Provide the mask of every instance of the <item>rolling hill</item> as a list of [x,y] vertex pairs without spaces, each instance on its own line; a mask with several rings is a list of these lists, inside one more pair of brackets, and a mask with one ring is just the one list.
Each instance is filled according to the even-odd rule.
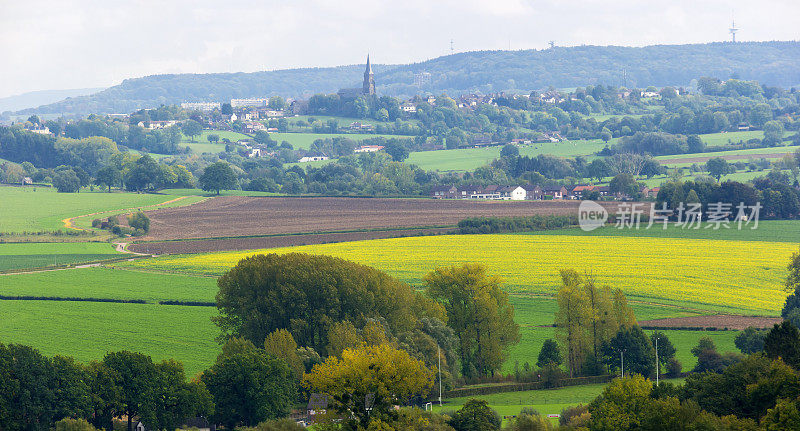
[[[452,95],[470,92],[529,91],[548,87],[567,88],[591,84],[626,85],[630,87],[663,86],[667,85],[688,86],[691,80],[705,75],[725,79],[733,76],[770,85],[787,87],[800,84],[800,42],[753,42],[680,45],[659,45],[642,47],[594,46],[558,47],[542,50],[464,52],[406,65],[374,65],[378,92],[385,95],[406,96],[422,93],[447,93]],[[91,95],[73,98],[18,113],[71,114],[130,112],[140,108],[191,101],[223,101],[235,98],[272,96],[302,97],[317,93],[332,93],[343,87],[351,87],[360,83],[363,65],[281,70],[249,73],[184,74],[158,75],[126,80],[120,84]],[[425,76],[421,85],[414,84],[417,76]]]

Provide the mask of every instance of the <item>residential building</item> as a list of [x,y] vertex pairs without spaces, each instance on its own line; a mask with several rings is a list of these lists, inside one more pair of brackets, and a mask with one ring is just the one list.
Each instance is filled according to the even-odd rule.
[[268,99],[262,98],[248,98],[246,99],[231,99],[230,104],[232,108],[245,107],[266,107],[268,104]]
[[299,159],[298,163],[303,163],[316,161],[320,161],[329,160],[329,157],[325,156],[307,156]]
[[384,146],[378,145],[364,145],[366,146],[361,146],[358,148],[354,149],[354,153],[379,152],[378,151],[384,149]]
[[220,109],[221,105],[219,102],[184,102],[180,105],[182,109],[193,110],[197,110],[205,112],[209,112],[216,109]]

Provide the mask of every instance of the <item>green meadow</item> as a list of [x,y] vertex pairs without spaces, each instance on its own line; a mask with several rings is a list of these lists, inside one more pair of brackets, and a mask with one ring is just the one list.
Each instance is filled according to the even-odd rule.
[[[0,244],[0,271],[25,269],[49,266],[80,263],[114,258],[121,256],[116,251],[113,245],[108,243],[91,242],[91,243],[85,242],[81,243],[10,243]],[[0,287],[4,281],[0,280]]]
[[55,189],[47,187],[20,187],[0,186],[0,233],[15,233],[60,230],[64,228],[64,219],[86,214],[157,205],[177,198],[168,194],[143,194],[119,192],[111,193],[82,191],[78,193],[57,193]]

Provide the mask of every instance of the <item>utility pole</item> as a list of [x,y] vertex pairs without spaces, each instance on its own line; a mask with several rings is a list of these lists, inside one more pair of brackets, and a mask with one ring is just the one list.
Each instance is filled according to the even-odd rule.
[[624,349],[621,349],[620,351],[621,363],[621,377],[624,378]]
[[441,356],[440,347],[438,343],[437,344],[437,357],[438,363],[439,385],[439,396],[438,400],[440,405],[440,409],[442,406],[442,389],[441,368]]
[[657,336],[655,339],[655,344],[656,348],[655,352],[656,360],[657,371],[656,376],[656,386],[658,386],[659,382],[660,365],[658,357],[658,342],[659,338]]

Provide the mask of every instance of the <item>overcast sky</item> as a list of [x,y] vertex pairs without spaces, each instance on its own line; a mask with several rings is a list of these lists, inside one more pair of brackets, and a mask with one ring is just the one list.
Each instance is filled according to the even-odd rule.
[[361,63],[368,50],[376,63],[403,63],[420,61],[450,53],[451,38],[456,52],[475,50],[545,48],[550,39],[561,45],[635,45],[695,43],[728,40],[732,11],[735,15],[739,40],[800,40],[800,0],[390,0],[268,0],[258,1],[214,0],[160,1],[0,0],[0,97],[38,90],[102,87],[119,84],[123,79],[163,73],[245,72],[299,67],[324,66]]

